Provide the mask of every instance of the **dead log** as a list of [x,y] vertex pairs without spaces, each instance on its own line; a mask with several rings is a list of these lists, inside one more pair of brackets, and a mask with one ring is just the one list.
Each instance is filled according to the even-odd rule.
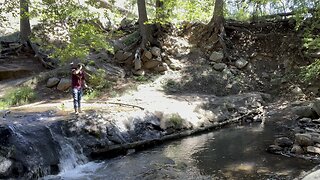
[[138,150],[142,149],[163,143],[170,140],[179,139],[188,136],[205,132],[214,129],[218,129],[226,126],[229,125],[240,122],[242,119],[253,114],[255,114],[259,113],[259,109],[255,109],[245,114],[235,118],[226,121],[213,123],[211,125],[204,127],[200,127],[195,129],[189,130],[185,130],[164,136],[158,139],[143,140],[130,143],[113,145],[100,148],[95,148],[90,155],[92,158],[97,159],[103,157],[113,157],[127,152],[127,150],[132,149],[138,149]]

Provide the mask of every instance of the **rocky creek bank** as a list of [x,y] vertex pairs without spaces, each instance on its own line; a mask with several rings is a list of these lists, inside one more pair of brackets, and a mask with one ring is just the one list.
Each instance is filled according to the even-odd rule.
[[164,141],[182,137],[193,134],[219,128],[231,123],[248,122],[262,122],[265,113],[263,108],[270,99],[269,95],[261,93],[246,93],[248,94],[235,95],[222,97],[210,96],[203,96],[195,98],[192,102],[194,108],[189,112],[186,107],[178,107],[187,110],[174,112],[151,111],[147,109],[121,107],[116,110],[91,110],[79,116],[58,116],[55,111],[50,111],[34,114],[19,114],[19,113],[3,111],[1,117],[0,133],[2,137],[0,141],[0,178],[16,178],[35,179],[50,174],[56,174],[67,168],[73,168],[77,165],[83,163],[96,159],[102,159],[118,155],[131,153],[149,146],[158,144]]

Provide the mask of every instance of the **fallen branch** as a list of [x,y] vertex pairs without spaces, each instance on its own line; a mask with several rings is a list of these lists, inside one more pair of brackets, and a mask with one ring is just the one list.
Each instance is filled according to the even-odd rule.
[[243,118],[252,114],[256,114],[260,110],[256,109],[245,114],[235,118],[226,121],[214,123],[206,127],[198,127],[197,129],[181,131],[173,134],[165,135],[162,137],[158,139],[143,140],[130,143],[113,145],[101,148],[97,148],[93,149],[93,151],[90,156],[95,159],[97,159],[103,157],[113,157],[117,155],[124,154],[130,149],[142,149],[163,143],[163,142],[181,138],[192,135],[205,132],[214,129],[218,129],[223,127],[229,125],[240,122]]

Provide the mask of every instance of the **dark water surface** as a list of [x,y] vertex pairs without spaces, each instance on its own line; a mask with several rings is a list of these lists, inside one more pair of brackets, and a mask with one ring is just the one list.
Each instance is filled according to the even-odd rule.
[[86,164],[77,166],[75,169],[71,169],[61,173],[57,176],[49,176],[44,179],[148,179],[229,179],[293,179],[301,173],[310,169],[316,165],[302,159],[293,158],[267,153],[265,150],[273,141],[278,134],[275,133],[276,125],[263,125],[259,124],[254,126],[235,127],[224,129],[171,142],[157,147],[133,154],[99,162],[90,162]]

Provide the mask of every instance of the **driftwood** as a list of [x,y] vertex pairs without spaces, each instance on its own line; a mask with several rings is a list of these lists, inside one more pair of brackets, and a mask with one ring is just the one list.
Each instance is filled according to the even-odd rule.
[[95,148],[91,154],[91,158],[97,159],[103,157],[113,157],[118,155],[127,153],[127,150],[132,149],[138,149],[136,150],[144,149],[147,147],[151,147],[155,145],[158,145],[167,141],[178,139],[188,136],[196,134],[205,132],[210,130],[217,129],[236,123],[240,122],[242,119],[253,114],[259,113],[257,109],[235,118],[226,121],[214,123],[208,126],[204,127],[200,127],[196,129],[190,130],[186,130],[171,134],[163,136],[162,138],[157,139],[143,140],[130,143],[113,145],[101,148]]

